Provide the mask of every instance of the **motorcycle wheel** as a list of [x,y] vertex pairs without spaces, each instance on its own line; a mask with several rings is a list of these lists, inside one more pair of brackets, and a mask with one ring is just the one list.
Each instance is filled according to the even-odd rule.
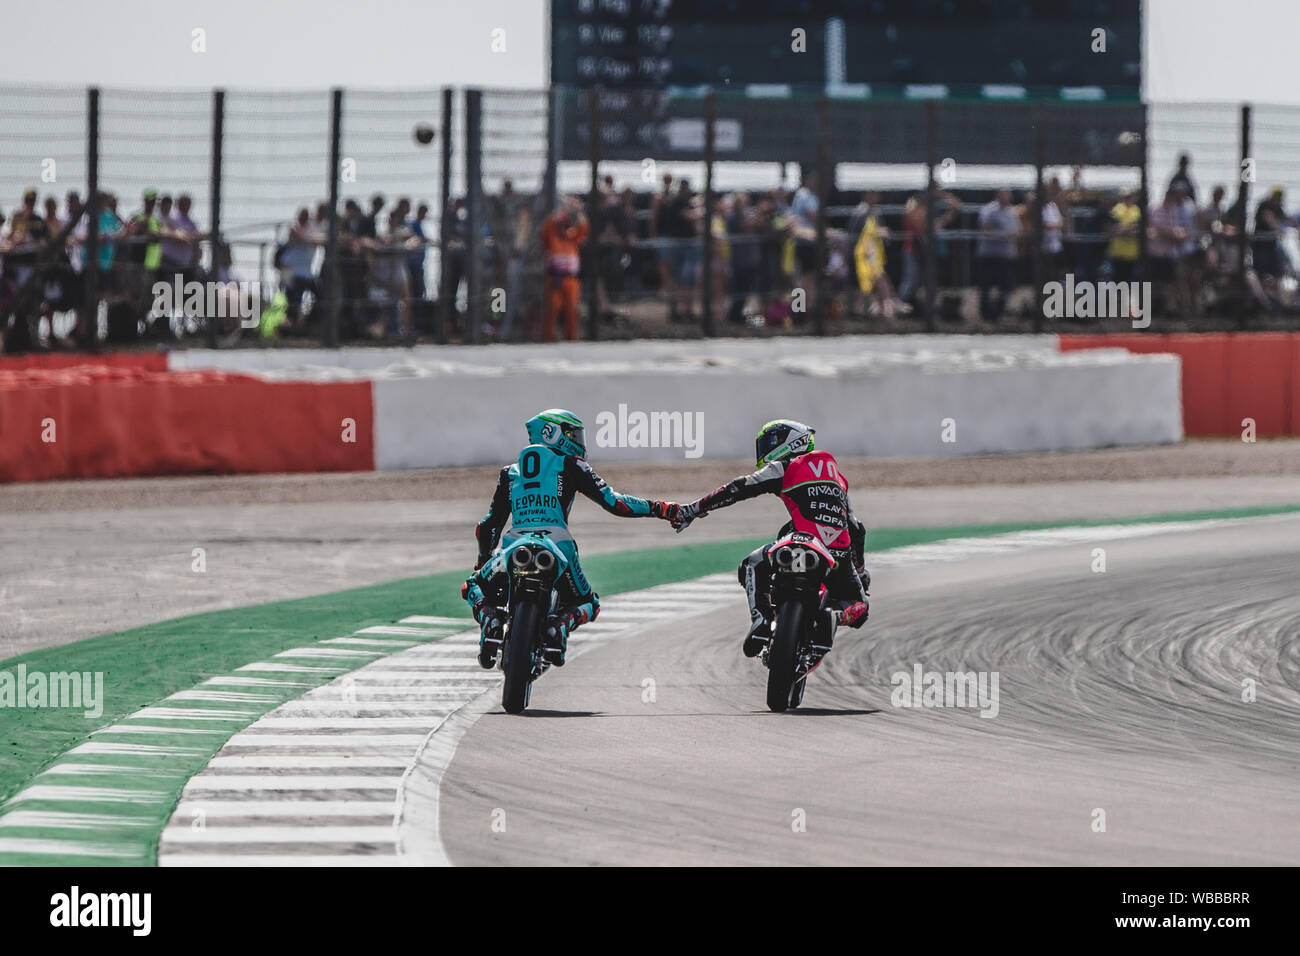
[[779,607],[776,627],[768,655],[769,672],[766,697],[769,709],[774,712],[784,712],[792,706],[792,693],[795,688],[795,671],[798,646],[803,630],[804,608],[799,601],[786,601]]
[[504,652],[503,668],[505,675],[502,697],[503,710],[511,714],[518,714],[524,711],[529,702],[533,662],[533,651],[536,646],[541,617],[540,608],[530,603],[521,603],[514,610]]

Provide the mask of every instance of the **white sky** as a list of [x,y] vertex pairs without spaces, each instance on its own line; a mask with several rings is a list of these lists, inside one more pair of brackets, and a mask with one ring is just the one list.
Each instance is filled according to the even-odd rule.
[[1146,0],[1146,21],[1144,55],[1145,97],[1150,101],[1300,103],[1300,69],[1297,65],[1297,46],[1300,42],[1300,0]]
[[[0,59],[0,82],[175,88],[269,88],[493,86],[539,88],[546,80],[548,0],[162,0],[62,0],[56,3],[20,3],[4,0],[4,55]],[[1300,103],[1297,47],[1300,43],[1300,0],[1146,0],[1146,97],[1152,101]],[[207,30],[207,53],[191,53],[191,31],[198,26]],[[506,53],[490,52],[491,30],[505,28]]]
[[[5,6],[3,18],[4,56],[0,58],[0,82],[95,84],[108,87],[318,89],[332,86],[422,88],[456,86],[540,87],[545,81],[549,0],[137,0],[64,0],[45,4],[0,0]],[[490,51],[491,30],[505,28],[506,53]],[[206,53],[191,51],[193,29],[206,30]]]

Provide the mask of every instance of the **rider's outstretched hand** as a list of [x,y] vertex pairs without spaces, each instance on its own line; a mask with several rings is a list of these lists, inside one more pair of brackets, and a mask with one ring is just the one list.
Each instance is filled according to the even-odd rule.
[[668,501],[656,500],[650,502],[652,516],[671,522],[675,522],[683,507],[680,503]]
[[675,502],[652,500],[650,503],[652,516],[666,520],[670,522],[675,531],[680,533],[697,517],[703,517],[704,513],[700,509],[698,502],[684,504]]
[[651,500],[650,504],[652,516],[669,521],[675,528],[685,506],[676,502],[657,500]]
[[669,519],[675,532],[680,533],[697,517],[704,517],[705,513],[701,511],[698,501],[678,505],[675,512]]

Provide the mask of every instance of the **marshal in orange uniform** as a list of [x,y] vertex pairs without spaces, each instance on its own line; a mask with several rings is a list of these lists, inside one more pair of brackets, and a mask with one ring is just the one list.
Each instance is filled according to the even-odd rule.
[[589,224],[576,197],[569,197],[564,206],[546,219],[542,226],[541,234],[546,266],[546,306],[543,339],[548,342],[555,341],[557,314],[564,311],[564,336],[571,341],[578,339],[578,311],[581,294],[581,285],[579,279],[580,249],[589,235]]

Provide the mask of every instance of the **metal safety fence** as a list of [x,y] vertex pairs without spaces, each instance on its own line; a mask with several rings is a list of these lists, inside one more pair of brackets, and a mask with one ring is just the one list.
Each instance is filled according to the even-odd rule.
[[[532,341],[557,337],[609,338],[896,331],[1291,327],[1300,311],[1300,222],[1287,203],[1300,184],[1300,109],[1273,106],[1035,101],[878,100],[848,88],[813,94],[751,88],[636,92],[555,88],[544,90],[135,91],[0,87],[0,317],[6,351],[157,341],[225,347],[277,343]],[[1131,283],[1140,302],[1107,314],[1104,297],[1075,297],[1081,288]]]

